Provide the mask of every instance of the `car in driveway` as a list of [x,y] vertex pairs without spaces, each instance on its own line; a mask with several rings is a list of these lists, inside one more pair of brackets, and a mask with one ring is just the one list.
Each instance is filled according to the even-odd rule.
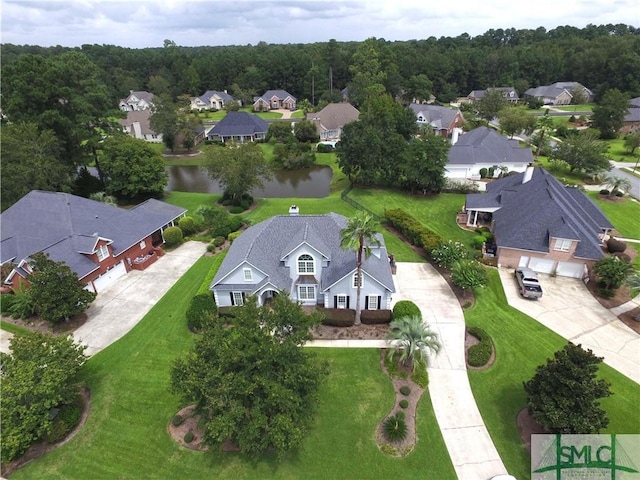
[[526,298],[537,299],[543,296],[543,292],[536,273],[532,269],[524,267],[515,268],[515,275],[521,296]]

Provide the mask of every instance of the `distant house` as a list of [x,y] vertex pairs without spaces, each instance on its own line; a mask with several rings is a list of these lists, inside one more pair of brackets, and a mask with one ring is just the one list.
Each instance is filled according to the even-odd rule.
[[119,119],[118,121],[125,133],[135,138],[144,140],[153,143],[162,143],[162,134],[153,131],[150,126],[150,118],[151,114],[150,110],[146,109],[147,110],[127,111],[127,119]]
[[148,200],[130,209],[124,209],[70,194],[33,190],[0,215],[2,226],[0,249],[0,264],[11,263],[17,265],[4,282],[15,288],[23,282],[27,283],[31,270],[29,266],[30,256],[39,252],[48,254],[50,259],[63,262],[73,270],[87,289],[98,293],[114,283],[132,269],[143,269],[155,262],[164,243],[163,229],[174,224],[187,210],[153,199]]
[[551,85],[527,89],[523,96],[537,99],[545,105],[569,105],[572,101],[574,92],[579,91],[584,95],[586,104],[594,101],[595,96],[592,91],[577,82],[557,82]]
[[226,103],[237,101],[225,91],[210,90],[198,97],[192,97],[190,108],[193,110],[203,111],[204,110],[223,110]]
[[125,98],[120,100],[119,106],[120,110],[125,111],[135,111],[150,110],[153,106],[154,95],[152,93],[144,91],[135,91],[131,90],[129,96]]
[[283,90],[268,90],[263,96],[254,98],[253,109],[255,111],[265,111],[279,109],[296,110],[297,99],[294,96]]
[[248,295],[255,295],[260,306],[281,292],[287,292],[293,300],[309,306],[322,306],[326,308],[355,309],[357,285],[361,284],[361,308],[370,310],[391,309],[391,295],[395,292],[389,260],[382,235],[377,236],[381,246],[371,245],[371,256],[363,260],[362,279],[358,279],[356,267],[357,255],[355,251],[343,249],[340,245],[340,232],[347,224],[347,218],[334,213],[323,215],[298,215],[298,208],[293,205],[289,215],[279,215],[252,226],[235,239],[210,286],[218,307],[242,305]]
[[482,223],[488,225],[495,236],[498,266],[510,268],[528,267],[537,272],[584,279],[594,262],[604,257],[603,242],[613,226],[599,208],[580,189],[562,184],[544,169],[529,167],[524,173],[508,176],[488,184],[486,193],[467,195],[465,209],[468,216],[467,225],[474,226]]
[[307,114],[306,118],[315,124],[321,141],[339,141],[344,126],[348,123],[358,120],[360,112],[349,103],[331,103],[318,112]]
[[514,87],[496,87],[483,90],[473,90],[467,97],[467,102],[472,103],[482,99],[488,92],[493,91],[497,91],[501,92],[506,99],[513,103],[518,103],[519,97]]
[[518,140],[509,139],[501,135],[494,130],[483,126],[459,136],[449,151],[445,174],[447,178],[458,179],[469,179],[476,180],[480,179],[480,169],[493,169],[495,178],[501,173],[501,168],[511,172],[524,172],[529,165],[533,163],[534,159],[530,148],[520,147]]
[[623,126],[620,130],[620,133],[626,134],[640,131],[640,96],[630,100],[629,109],[627,113],[624,118]]
[[207,137],[210,140],[222,142],[235,142],[244,143],[244,142],[261,140],[265,139],[268,128],[267,122],[255,115],[245,112],[230,112],[208,132]]
[[450,137],[455,128],[460,128],[464,121],[463,115],[459,109],[453,109],[448,107],[435,105],[412,103],[408,107],[415,113],[418,125],[428,125],[433,128],[434,132],[445,137]]

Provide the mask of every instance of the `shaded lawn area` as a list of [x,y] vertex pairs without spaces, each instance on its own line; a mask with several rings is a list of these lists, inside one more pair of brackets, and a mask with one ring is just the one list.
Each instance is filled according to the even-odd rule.
[[277,463],[273,455],[267,455],[253,463],[236,453],[196,452],[180,447],[171,439],[167,431],[168,422],[182,406],[177,396],[168,392],[171,366],[175,359],[184,355],[192,346],[195,336],[187,330],[184,314],[190,299],[197,291],[217,257],[203,257],[188,271],[128,335],[90,359],[83,370],[83,378],[91,390],[91,410],[87,423],[69,443],[15,472],[11,479],[68,479],[72,478],[113,479],[219,478],[248,479],[322,479],[333,478],[384,479],[399,475],[405,478],[424,478],[425,467],[433,478],[456,478],[434,416],[429,396],[423,397],[418,409],[419,440],[415,451],[404,459],[390,459],[378,450],[374,435],[377,424],[393,408],[394,397],[392,384],[379,367],[380,351],[375,349],[314,349],[315,354],[329,362],[331,374],[321,390],[316,420],[300,452]]
[[617,202],[604,200],[600,199],[598,192],[587,192],[588,196],[596,203],[611,222],[615,228],[623,237],[628,238],[636,239],[640,240],[640,204],[628,198],[623,202]]
[[[526,406],[526,396],[522,384],[533,377],[537,366],[542,365],[566,344],[565,340],[533,319],[508,305],[497,270],[489,269],[490,284],[476,293],[476,306],[464,312],[467,326],[480,326],[492,336],[496,347],[496,360],[493,366],[483,371],[471,370],[468,374],[475,398],[488,430],[509,473],[520,479],[530,478],[530,457],[520,440],[516,422],[516,414]],[[612,383],[613,395],[601,401],[611,422],[605,433],[640,433],[640,418],[638,414],[637,400],[640,396],[640,386],[606,365],[600,364],[600,376]]]
[[551,162],[548,157],[540,155],[542,156],[536,157],[536,166],[541,166],[553,175],[557,179],[564,184],[579,185],[593,183],[591,177],[578,170],[571,172],[569,166],[563,162]]
[[167,194],[163,200],[168,203],[174,205],[187,209],[187,215],[193,215],[196,209],[201,205],[214,205],[221,196],[222,195],[216,194],[170,191]]
[[635,164],[640,158],[640,149],[636,149],[636,150],[632,156],[624,145],[624,136],[619,136],[619,138],[606,141],[609,145],[609,149],[608,151],[609,157],[616,161],[621,162],[627,162]]

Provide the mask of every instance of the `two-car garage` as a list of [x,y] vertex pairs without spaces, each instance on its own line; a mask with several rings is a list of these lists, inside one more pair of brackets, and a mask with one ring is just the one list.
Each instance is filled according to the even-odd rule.
[[584,263],[576,262],[557,261],[552,259],[526,256],[521,256],[519,264],[520,267],[528,267],[538,273],[551,274],[555,274],[559,276],[575,278],[584,278],[587,274],[587,268]]
[[120,278],[127,274],[126,266],[123,260],[101,275],[92,281],[96,293],[100,293],[110,286],[114,284]]

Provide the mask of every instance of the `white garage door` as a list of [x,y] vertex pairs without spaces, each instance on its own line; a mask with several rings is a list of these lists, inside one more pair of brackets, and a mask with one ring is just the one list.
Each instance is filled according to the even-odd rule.
[[446,167],[446,174],[444,175],[448,178],[463,179],[466,179],[467,169],[465,168]]
[[540,273],[551,274],[553,271],[556,262],[554,260],[539,258],[532,257],[529,263],[529,267],[536,272]]
[[93,282],[97,293],[99,293],[108,287],[116,282],[116,281],[127,273],[125,265],[123,260],[112,268],[94,280]]
[[585,271],[585,264],[581,263],[567,262],[559,262],[556,270],[556,274],[560,276],[576,278],[583,278]]

